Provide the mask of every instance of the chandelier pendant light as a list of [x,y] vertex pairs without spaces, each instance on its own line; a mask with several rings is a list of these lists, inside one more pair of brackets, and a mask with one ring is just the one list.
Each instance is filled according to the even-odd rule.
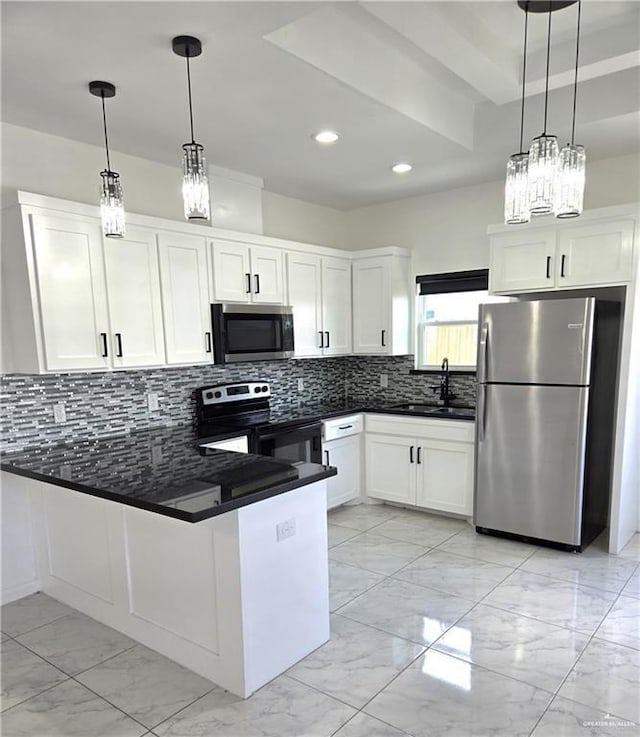
[[178,55],[186,59],[191,142],[183,144],[183,179],[182,190],[185,220],[210,220],[210,196],[206,162],[203,146],[195,141],[193,127],[192,97],[190,71],[190,59],[199,56],[202,52],[202,47],[199,39],[189,36],[178,36],[172,39],[172,50]]
[[529,222],[530,218],[528,191],[528,172],[529,154],[523,150],[524,115],[525,99],[526,67],[527,34],[528,26],[528,11],[525,7],[525,22],[523,55],[520,142],[519,152],[510,156],[508,161],[505,188],[505,206],[504,210],[505,224],[520,224]]
[[100,194],[102,230],[105,237],[125,237],[125,214],[121,184],[119,174],[111,170],[110,162],[105,105],[105,98],[111,98],[115,96],[117,90],[113,84],[102,81],[91,81],[89,85],[89,91],[93,95],[101,98],[102,106],[107,168],[100,172],[101,179]]
[[551,22],[552,8],[549,2],[548,19],[547,50],[543,134],[533,139],[529,152],[529,209],[532,214],[545,214],[553,211],[555,203],[555,190],[559,159],[559,148],[556,136],[547,134],[548,92],[550,52]]
[[580,23],[581,17],[581,0],[578,1],[576,44],[576,55],[574,85],[571,142],[566,144],[560,151],[559,163],[554,212],[555,216],[562,219],[576,217],[582,214],[585,183],[585,172],[586,156],[584,146],[575,144],[575,132],[577,88],[579,57]]

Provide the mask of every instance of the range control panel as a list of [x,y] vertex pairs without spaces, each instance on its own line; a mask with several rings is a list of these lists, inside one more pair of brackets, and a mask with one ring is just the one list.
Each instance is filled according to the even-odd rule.
[[251,382],[249,383],[243,383],[205,387],[200,389],[201,395],[201,400],[203,405],[213,405],[223,403],[245,401],[255,399],[263,399],[271,396],[270,386],[264,382]]

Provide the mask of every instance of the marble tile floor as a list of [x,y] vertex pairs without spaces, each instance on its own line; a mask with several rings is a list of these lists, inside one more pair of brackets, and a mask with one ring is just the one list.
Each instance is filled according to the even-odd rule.
[[620,556],[608,556],[599,539],[581,556],[479,535],[465,522],[393,507],[358,505],[329,512],[331,641],[244,701],[139,644],[40,593],[1,607],[2,702],[1,734],[6,737],[380,737],[622,737],[640,734],[640,535],[636,535]]

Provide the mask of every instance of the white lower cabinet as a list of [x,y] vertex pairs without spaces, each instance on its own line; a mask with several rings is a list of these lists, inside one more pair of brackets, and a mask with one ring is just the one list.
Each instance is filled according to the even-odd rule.
[[411,448],[415,449],[415,440],[408,437],[387,435],[367,434],[365,441],[366,486],[367,496],[394,502],[412,505],[416,505],[416,464],[410,459]]
[[364,426],[363,415],[350,415],[323,421],[323,462],[327,465],[337,468],[337,476],[327,479],[327,507],[330,509],[350,501],[360,498],[362,482],[361,464],[362,452],[362,434]]
[[366,495],[373,498],[466,516],[472,516],[473,496],[474,442],[474,424],[467,421],[411,418],[394,416],[370,415],[366,419],[365,459]]
[[327,479],[327,505],[328,509],[335,507],[358,498],[360,494],[361,468],[361,434],[323,442],[323,455],[325,464],[338,468],[338,475]]

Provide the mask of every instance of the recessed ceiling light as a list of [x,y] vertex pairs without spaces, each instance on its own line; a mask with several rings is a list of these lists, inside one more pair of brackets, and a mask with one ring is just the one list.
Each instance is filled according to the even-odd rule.
[[395,173],[399,174],[403,174],[408,172],[412,170],[412,165],[405,163],[397,163],[390,168]]
[[324,130],[326,131],[321,131],[314,135],[313,136],[314,140],[319,143],[326,144],[331,144],[335,142],[339,139],[339,135],[335,132],[330,130]]

